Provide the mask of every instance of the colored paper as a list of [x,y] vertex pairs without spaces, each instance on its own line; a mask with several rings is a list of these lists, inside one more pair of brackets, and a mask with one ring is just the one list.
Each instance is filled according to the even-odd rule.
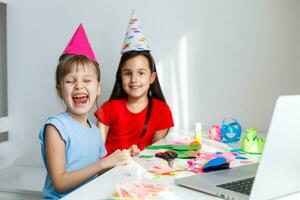
[[261,154],[263,151],[264,145],[264,141],[262,137],[258,136],[255,128],[249,128],[245,131],[247,131],[246,135],[242,137],[241,144],[241,150],[247,153],[254,154]]
[[89,42],[83,26],[84,25],[80,24],[75,32],[72,37],[65,49],[63,53],[63,55],[82,55],[87,57],[93,61],[98,63],[98,61],[97,61],[93,51]]
[[151,145],[144,148],[146,149],[168,149],[180,151],[195,150],[197,150],[201,148],[200,144],[192,146],[186,145]]

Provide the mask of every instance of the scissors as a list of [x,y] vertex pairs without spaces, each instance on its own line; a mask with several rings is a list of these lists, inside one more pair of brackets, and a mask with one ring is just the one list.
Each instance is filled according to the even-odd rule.
[[169,167],[173,168],[173,162],[176,157],[177,159],[177,153],[175,151],[169,150],[168,151],[162,152],[157,152],[155,155],[155,157],[161,158],[167,161],[168,163]]

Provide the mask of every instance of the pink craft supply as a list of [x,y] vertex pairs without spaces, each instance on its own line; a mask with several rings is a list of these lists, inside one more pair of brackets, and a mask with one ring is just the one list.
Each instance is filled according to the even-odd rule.
[[240,163],[244,164],[248,164],[253,163],[253,161],[247,160],[241,160]]
[[96,58],[89,42],[83,26],[84,25],[80,24],[75,32],[72,37],[65,49],[62,55],[82,55],[87,57],[93,61],[98,63],[97,59]]
[[200,157],[200,159],[205,159],[206,160],[211,159],[217,156],[216,155],[215,153],[205,152],[207,153],[202,153]]
[[212,139],[219,141],[221,140],[221,126],[219,125],[212,125],[209,131],[209,137]]
[[187,143],[186,142],[178,141],[173,141],[169,144],[174,145],[186,145]]
[[117,189],[117,196],[114,195],[113,197],[121,198],[140,199],[155,199],[156,196],[161,192],[167,191],[168,189],[165,185],[159,184],[143,181],[131,181],[125,180],[120,182],[116,185]]
[[208,160],[211,160],[218,157],[222,157],[225,158],[228,163],[233,162],[231,161],[235,160],[235,156],[234,154],[230,152],[215,153],[207,152],[203,152],[199,157],[191,159],[187,161],[187,165],[190,172],[191,171],[195,173],[204,173],[203,170],[204,165],[210,161]]
[[234,154],[230,152],[214,153],[208,152],[204,152],[206,153],[202,153],[200,157],[201,160],[201,158],[206,160],[211,159],[217,157],[223,157],[229,162],[233,161],[234,159],[235,161],[235,156]]
[[231,162],[236,159],[234,154],[230,152],[223,152],[221,155],[229,162]]
[[198,150],[196,152],[196,157],[199,158],[200,158],[201,154],[201,152],[202,151]]
[[160,163],[157,164],[152,166],[151,165],[148,169],[148,171],[152,173],[153,174],[157,175],[158,174],[169,174],[175,172],[184,171],[185,169],[178,168],[172,167],[174,168],[171,168],[167,165]]

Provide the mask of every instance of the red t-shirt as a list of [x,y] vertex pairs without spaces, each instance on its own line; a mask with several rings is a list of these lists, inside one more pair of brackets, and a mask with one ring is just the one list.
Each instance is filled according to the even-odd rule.
[[109,127],[105,145],[108,153],[108,155],[118,149],[126,149],[135,144],[141,149],[151,144],[155,132],[160,130],[167,129],[174,126],[171,112],[169,106],[165,103],[157,99],[152,98],[152,107],[150,115],[147,129],[143,137],[141,137],[142,132],[145,124],[148,107],[148,105],[141,111],[138,113],[133,113],[128,110],[126,103],[126,99],[117,99],[111,100],[102,105],[98,110],[94,113],[98,120]]

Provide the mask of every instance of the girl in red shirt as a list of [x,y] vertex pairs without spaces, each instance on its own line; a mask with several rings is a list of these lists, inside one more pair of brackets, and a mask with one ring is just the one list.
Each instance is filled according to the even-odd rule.
[[[125,44],[122,51],[122,55],[116,75],[116,80],[109,100],[100,107],[95,113],[98,120],[97,125],[102,132],[108,154],[112,153],[117,149],[130,149],[133,156],[137,155],[141,149],[165,137],[169,129],[174,126],[171,112],[169,107],[166,103],[158,78],[154,60],[150,53],[149,46],[144,44],[137,44],[138,48],[128,48],[125,38]],[[130,25],[137,22],[136,16],[132,16]],[[144,45],[145,49],[140,47]],[[140,26],[135,26],[135,29]]]

